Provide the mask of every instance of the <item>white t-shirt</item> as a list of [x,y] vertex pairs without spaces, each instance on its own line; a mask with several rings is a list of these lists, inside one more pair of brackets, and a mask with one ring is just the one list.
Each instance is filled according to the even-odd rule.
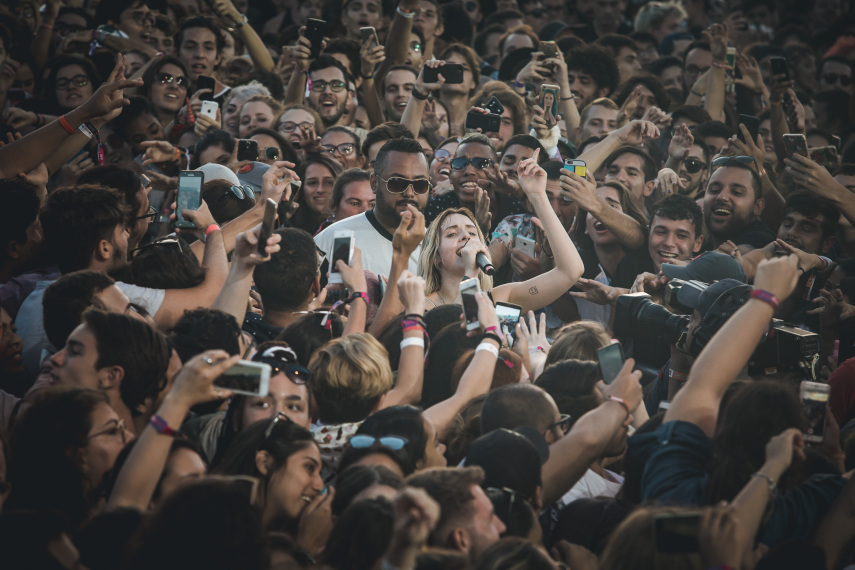
[[566,505],[576,500],[584,498],[614,497],[623,485],[623,479],[620,475],[606,470],[609,475],[614,481],[603,478],[592,470],[588,469],[585,474],[561,499],[562,506]]
[[[355,238],[355,246],[360,248],[362,255],[362,265],[364,269],[379,275],[388,276],[391,267],[393,251],[392,244],[392,236],[379,222],[371,209],[365,212],[334,223],[319,233],[314,238],[316,244],[329,258],[332,252],[335,231],[353,231]],[[418,274],[418,267],[421,250],[421,244],[410,257],[408,270],[414,274]]]

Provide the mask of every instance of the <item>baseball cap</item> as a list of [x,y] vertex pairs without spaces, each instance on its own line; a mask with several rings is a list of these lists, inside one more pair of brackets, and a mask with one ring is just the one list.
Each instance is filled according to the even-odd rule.
[[236,175],[232,170],[222,165],[214,163],[208,163],[194,170],[203,172],[205,182],[221,179],[229,182],[235,186],[240,186],[241,184]]
[[268,170],[270,166],[264,163],[256,161],[253,161],[240,168],[237,173],[237,177],[242,185],[247,185],[251,187],[255,193],[260,193],[262,189],[262,177]]
[[[531,498],[541,483],[541,467],[548,457],[548,447],[542,435],[532,428],[519,428],[525,430],[526,434],[501,428],[481,436],[472,443],[464,462],[464,466],[481,466],[485,473],[485,479],[482,486],[487,487],[509,488]],[[537,436],[543,442],[543,449],[538,450],[538,446],[530,441],[529,437]]]
[[719,297],[728,292],[739,287],[751,289],[751,287],[735,279],[724,279],[710,285],[697,281],[690,281],[684,282],[678,293],[678,301],[683,305],[699,311],[701,315],[705,315]]
[[661,267],[664,274],[671,279],[681,279],[687,281],[694,280],[709,283],[726,279],[734,279],[743,283],[747,281],[744,269],[736,259],[729,255],[715,251],[711,251],[703,254],[693,259],[686,266],[663,263]]

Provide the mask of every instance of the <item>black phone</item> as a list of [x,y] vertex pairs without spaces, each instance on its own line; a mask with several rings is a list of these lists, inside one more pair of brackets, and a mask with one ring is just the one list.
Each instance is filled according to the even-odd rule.
[[558,52],[558,48],[556,43],[551,41],[545,41],[540,43],[539,51],[544,54],[544,57],[548,59],[557,57]]
[[424,83],[436,83],[438,80],[438,75],[441,73],[445,80],[445,84],[458,84],[463,83],[463,68],[462,64],[447,63],[436,68],[428,67],[424,67]]
[[615,342],[597,350],[597,355],[600,371],[603,379],[606,384],[610,384],[616,379],[624,365],[624,354],[620,342]]
[[246,160],[250,161],[254,161],[258,160],[258,142],[251,139],[239,139],[238,143],[237,158],[238,161],[242,161]]
[[371,48],[375,47],[379,45],[379,40],[374,27],[366,26],[368,27],[361,27],[360,30],[361,39],[363,43],[368,39],[371,38]]
[[504,107],[498,99],[493,95],[482,107],[494,114],[501,115],[504,111]]
[[786,58],[780,57],[774,57],[770,59],[770,64],[771,72],[772,76],[779,75],[786,75],[786,80],[790,81],[789,68],[788,63]]
[[277,205],[275,201],[269,198],[268,198],[265,204],[265,210],[258,243],[258,252],[262,257],[267,256],[267,253],[265,249],[267,240],[271,237],[274,231],[274,226],[277,210]]
[[204,75],[199,75],[197,79],[197,91],[205,89],[210,90],[210,92],[200,96],[200,100],[205,101],[210,101],[214,100],[215,81],[213,77],[208,76]]
[[326,28],[326,23],[324,20],[320,20],[309,18],[306,22],[306,27],[305,36],[311,43],[311,58],[317,58],[320,54],[322,48],[322,44]]
[[200,171],[181,171],[179,174],[179,181],[176,202],[176,217],[175,227],[180,228],[195,228],[195,224],[191,221],[184,218],[180,213],[184,210],[198,210],[201,204],[201,189],[204,182],[204,174]]
[[790,157],[794,154],[800,154],[806,157],[809,157],[808,149],[806,139],[803,134],[786,134],[782,136],[786,157]]
[[661,513],[654,515],[654,534],[657,551],[661,553],[678,554],[698,552],[698,536],[701,526],[702,514],[698,512],[690,512],[688,513]]
[[493,113],[484,114],[474,110],[470,110],[466,115],[465,128],[474,130],[480,128],[483,133],[498,133],[501,125],[501,116]]
[[[760,120],[756,117],[749,115],[740,114],[738,120],[739,124],[744,124],[749,132],[753,143],[756,145],[756,142],[759,131]],[[739,129],[737,133],[739,140],[745,143],[745,140],[741,129]]]

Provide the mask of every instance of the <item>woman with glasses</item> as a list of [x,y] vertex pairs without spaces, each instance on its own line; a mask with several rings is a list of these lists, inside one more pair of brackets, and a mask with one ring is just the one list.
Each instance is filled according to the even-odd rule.
[[48,64],[50,72],[44,84],[44,97],[48,102],[47,113],[44,117],[45,121],[50,121],[82,104],[100,87],[101,79],[94,65],[89,59],[79,56],[66,56]]
[[148,98],[158,113],[158,119],[165,130],[174,121],[179,110],[184,106],[187,99],[189,80],[186,68],[182,61],[175,57],[167,56],[159,59],[145,70],[142,76],[144,84],[139,90],[139,94]]
[[277,161],[285,160],[296,164],[298,161],[296,151],[281,133],[271,128],[259,128],[250,132],[248,138],[254,140],[258,143],[258,161],[270,165]]
[[286,107],[276,120],[276,128],[288,141],[296,149],[300,149],[301,159],[305,159],[306,152],[320,152],[320,136],[325,132],[323,123],[319,114],[313,109],[304,105],[295,104]]
[[335,126],[328,128],[321,138],[321,152],[331,157],[335,160],[340,163],[345,170],[353,168],[357,168],[361,167],[364,161],[360,146],[360,140],[356,133],[347,127],[341,126]]
[[4,508],[8,510],[16,509],[55,510],[66,516],[72,528],[78,528],[98,510],[103,476],[112,468],[120,452],[133,437],[110,404],[106,393],[96,390],[75,388],[48,393],[28,410],[19,421],[14,432],[8,478],[13,490]]
[[327,156],[310,155],[297,171],[302,184],[295,202],[300,205],[290,220],[292,227],[301,228],[313,236],[328,216],[332,208],[332,197],[336,179],[342,172],[342,167],[338,162]]
[[521,305],[523,313],[544,307],[557,299],[576,283],[584,268],[575,246],[552,208],[546,193],[546,173],[537,163],[539,150],[531,158],[521,161],[518,167],[518,181],[541,224],[553,252],[555,268],[525,281],[510,283],[493,288],[491,277],[481,271],[476,263],[476,256],[481,253],[490,258],[485,239],[473,213],[466,208],[448,209],[441,213],[428,227],[422,248],[419,271],[426,281],[426,297],[433,307],[451,303],[459,303],[459,288],[462,279],[477,278],[483,291],[492,291],[492,300]]

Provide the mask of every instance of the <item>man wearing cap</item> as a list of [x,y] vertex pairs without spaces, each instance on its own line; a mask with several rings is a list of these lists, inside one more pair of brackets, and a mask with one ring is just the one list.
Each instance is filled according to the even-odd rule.
[[717,159],[713,163],[714,170],[707,185],[703,201],[704,221],[713,239],[706,249],[716,249],[727,241],[731,241],[744,254],[753,249],[764,247],[775,239],[775,233],[758,218],[765,207],[760,176],[755,169],[754,158],[737,156]]

